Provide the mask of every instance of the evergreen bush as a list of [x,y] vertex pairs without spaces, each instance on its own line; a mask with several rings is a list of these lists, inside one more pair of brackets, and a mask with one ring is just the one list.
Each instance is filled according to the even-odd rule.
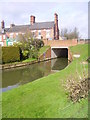
[[13,62],[20,61],[20,51],[19,47],[12,46],[8,46],[6,47],[2,47],[2,63],[8,63]]

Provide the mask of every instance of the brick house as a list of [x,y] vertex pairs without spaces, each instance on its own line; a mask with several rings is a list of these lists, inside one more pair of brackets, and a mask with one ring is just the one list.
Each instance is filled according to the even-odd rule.
[[38,39],[44,38],[43,39],[53,40],[53,39],[57,40],[59,39],[59,35],[58,20],[58,16],[55,12],[54,17],[54,21],[46,22],[36,22],[35,20],[35,16],[31,15],[30,18],[30,24],[26,25],[16,25],[12,24],[11,23],[10,28],[5,28],[5,24],[3,20],[1,23],[0,36],[0,42],[1,46],[7,45],[6,44],[5,42],[7,38],[11,38],[12,39],[17,37],[19,33],[20,34],[24,34],[27,30],[30,30],[33,34],[34,37]]

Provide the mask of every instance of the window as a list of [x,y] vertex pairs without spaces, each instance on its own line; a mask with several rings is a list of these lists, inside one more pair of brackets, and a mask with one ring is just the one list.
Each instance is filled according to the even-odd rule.
[[6,37],[4,34],[3,37],[4,41]]
[[10,38],[13,38],[13,33],[10,33]]
[[32,32],[36,32],[36,30],[32,30]]
[[41,36],[41,30],[39,30],[38,33],[39,36]]
[[48,35],[50,35],[50,30],[47,30],[46,33]]
[[0,46],[4,46],[2,41],[1,43],[0,41]]
[[22,33],[23,36],[25,33]]
[[18,36],[18,33],[16,33],[16,36]]
[[46,33],[46,38],[50,38],[50,30],[47,30]]
[[0,36],[0,41],[2,41],[2,36]]
[[2,29],[2,33],[6,32],[4,31],[6,30]]
[[42,30],[45,31],[46,31],[46,29]]
[[41,32],[39,32],[39,35],[41,35]]

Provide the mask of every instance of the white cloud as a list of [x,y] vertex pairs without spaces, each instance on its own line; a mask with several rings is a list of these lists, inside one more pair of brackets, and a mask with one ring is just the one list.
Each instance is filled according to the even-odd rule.
[[[47,0],[42,0],[44,1],[40,0],[18,0],[17,2],[25,2],[23,3],[28,2],[52,2],[50,3],[55,2],[88,2],[88,0],[52,0],[54,1],[50,0],[49,1]],[[15,0],[8,0],[8,2],[15,2],[17,1]],[[1,2],[7,2],[7,0],[1,0]]]
[[[83,37],[87,37],[88,21],[88,5],[85,1],[85,3],[74,2],[76,3],[71,2],[71,3],[60,3],[55,2],[51,3],[47,2],[43,3],[42,2],[38,3],[28,2],[23,3],[23,1],[21,2],[5,2],[1,2],[0,5],[0,21],[4,19],[5,20],[5,24],[8,28],[11,23],[20,24],[29,24],[30,22],[30,15],[34,15],[36,16],[36,20],[37,22],[46,21],[53,21],[54,19],[54,13],[57,12],[59,16],[59,27],[60,29],[65,27],[71,29],[75,27],[77,27],[79,31],[81,36]],[[23,0],[25,1],[27,0]]]

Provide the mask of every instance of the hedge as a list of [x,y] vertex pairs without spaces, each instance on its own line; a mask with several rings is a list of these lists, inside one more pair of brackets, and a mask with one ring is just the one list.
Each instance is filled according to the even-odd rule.
[[2,47],[2,63],[8,63],[13,62],[20,61],[20,51],[19,47],[9,46],[5,47]]

